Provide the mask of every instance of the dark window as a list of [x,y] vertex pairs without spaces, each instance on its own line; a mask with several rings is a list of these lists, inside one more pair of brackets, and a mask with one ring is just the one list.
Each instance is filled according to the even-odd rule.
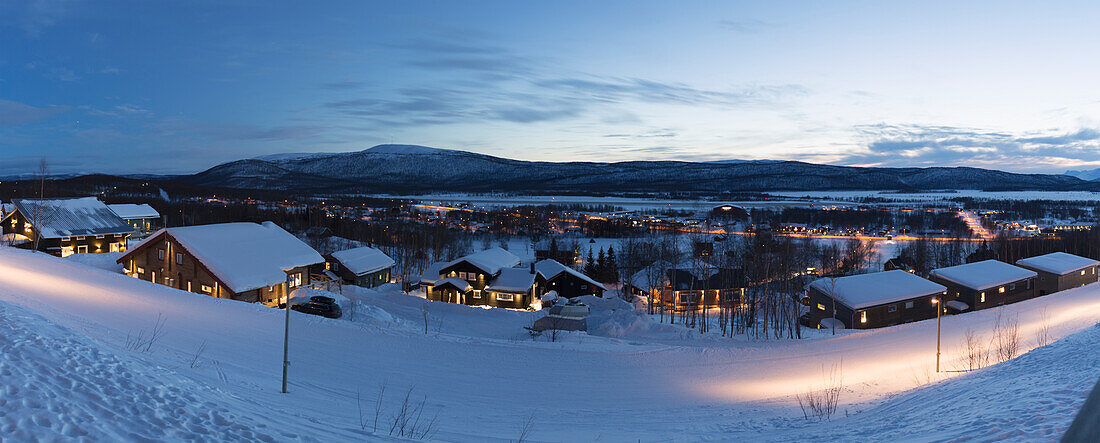
[[165,259],[165,255],[166,253],[164,249],[158,249],[158,256],[160,260],[164,260]]
[[897,310],[897,305],[891,304],[893,305],[888,305],[888,312],[896,312]]

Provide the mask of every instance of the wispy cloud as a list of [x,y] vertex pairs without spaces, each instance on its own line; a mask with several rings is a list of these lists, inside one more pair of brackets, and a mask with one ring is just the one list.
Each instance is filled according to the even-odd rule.
[[721,20],[717,22],[720,27],[727,30],[742,33],[757,33],[769,28],[776,26],[771,23],[756,19],[746,18],[747,19]]
[[876,124],[856,127],[861,138],[867,141],[865,151],[846,155],[839,162],[845,164],[888,166],[933,166],[956,165],[979,166],[1001,169],[1047,169],[1061,165],[1086,165],[1100,162],[1100,131],[1090,128],[1071,130],[1053,129],[1043,133],[1016,134],[1008,132],[949,126],[933,126]]
[[39,121],[46,118],[51,115],[67,110],[68,108],[61,106],[37,107],[18,102],[0,99],[0,126],[8,126],[19,125]]

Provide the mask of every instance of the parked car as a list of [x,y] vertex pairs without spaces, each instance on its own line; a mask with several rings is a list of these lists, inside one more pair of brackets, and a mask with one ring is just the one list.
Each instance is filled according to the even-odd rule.
[[300,303],[291,305],[291,309],[297,311],[308,314],[323,316],[329,318],[340,318],[342,315],[342,308],[337,304],[333,298],[324,296],[312,296],[308,302]]

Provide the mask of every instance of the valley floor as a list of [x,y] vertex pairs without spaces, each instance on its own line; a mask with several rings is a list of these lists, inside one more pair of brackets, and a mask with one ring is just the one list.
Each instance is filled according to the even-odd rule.
[[[943,318],[945,367],[956,370],[963,337],[969,328],[987,340],[996,316],[1018,319],[1025,352],[1044,325],[1056,341],[1007,362],[973,372],[935,374],[935,320],[870,331],[846,331],[835,336],[812,330],[804,340],[751,340],[704,335],[675,326],[657,324],[615,300],[595,305],[593,335],[567,334],[557,342],[531,338],[523,328],[541,314],[434,303],[397,293],[350,289],[344,296],[358,301],[343,319],[333,320],[291,313],[290,393],[279,394],[284,313],[264,307],[181,292],[71,260],[0,247],[0,433],[22,439],[87,437],[105,439],[354,440],[390,438],[389,425],[407,393],[414,404],[424,401],[422,423],[436,417],[434,439],[453,441],[505,441],[518,439],[525,423],[531,423],[528,439],[535,441],[862,440],[940,440],[1055,439],[1064,431],[1100,373],[1100,285],[1092,285],[996,309]],[[837,366],[844,382],[837,416],[827,423],[805,420],[794,396],[822,386],[822,372]],[[152,344],[133,346],[139,335],[146,340],[158,326],[161,333]],[[375,400],[382,385],[385,390],[375,429]]]

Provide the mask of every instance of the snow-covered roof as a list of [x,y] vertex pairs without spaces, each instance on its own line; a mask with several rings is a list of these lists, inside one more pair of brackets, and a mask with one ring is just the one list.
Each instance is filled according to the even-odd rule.
[[13,203],[22,215],[30,221],[35,222],[34,218],[39,218],[36,223],[31,223],[43,238],[130,233],[135,230],[112,211],[105,204],[94,197],[79,198],[34,200],[30,199],[14,199]]
[[374,272],[391,267],[395,264],[395,261],[379,249],[368,247],[361,247],[357,248],[334,252],[330,255],[334,258],[339,261],[340,265],[355,275],[362,275]]
[[306,244],[272,222],[257,223],[241,222],[167,228],[162,229],[137,245],[130,251],[136,251],[150,241],[154,241],[163,233],[167,233],[200,262],[233,292],[238,293],[286,282],[287,278],[286,272],[293,268],[324,263],[322,256]]
[[893,270],[888,271],[840,277],[834,279],[822,278],[811,282],[810,286],[825,294],[833,297],[838,301],[853,309],[858,309],[906,300],[931,295],[943,293],[946,287],[902,270]]
[[983,290],[1037,276],[1036,272],[996,260],[987,260],[978,262],[932,270],[932,275],[974,290]]
[[535,275],[531,273],[529,269],[517,268],[505,268],[500,270],[500,274],[495,277],[485,289],[489,291],[497,292],[520,293],[526,293],[534,285]]
[[112,205],[107,205],[109,209],[121,218],[126,220],[152,218],[160,218],[160,214],[148,204],[110,204]]
[[490,274],[495,274],[501,269],[515,266],[520,263],[520,259],[509,251],[496,247],[458,258],[448,263],[444,267],[448,267],[463,261],[465,261],[485,271]]
[[448,277],[435,282],[436,287],[446,284],[450,284],[454,286],[464,293],[468,291],[473,288],[468,282],[460,278],[456,277]]
[[655,288],[664,286],[668,282],[667,271],[671,266],[667,261],[659,260],[633,274],[629,280],[629,284],[637,288],[644,290],[651,290]]
[[1063,252],[1055,252],[1049,254],[1017,260],[1016,264],[1033,270],[1037,270],[1051,273],[1059,275],[1066,275],[1084,269],[1095,266],[1100,265],[1100,261],[1095,260]]
[[564,265],[557,261],[552,259],[546,259],[535,263],[535,269],[537,273],[541,274],[544,278],[549,279],[553,278],[562,273],[569,273],[585,281],[602,289],[607,290],[603,285],[582,273]]
[[423,273],[419,283],[424,284],[434,284],[440,277],[442,268],[448,265],[450,262],[437,262],[428,266]]

